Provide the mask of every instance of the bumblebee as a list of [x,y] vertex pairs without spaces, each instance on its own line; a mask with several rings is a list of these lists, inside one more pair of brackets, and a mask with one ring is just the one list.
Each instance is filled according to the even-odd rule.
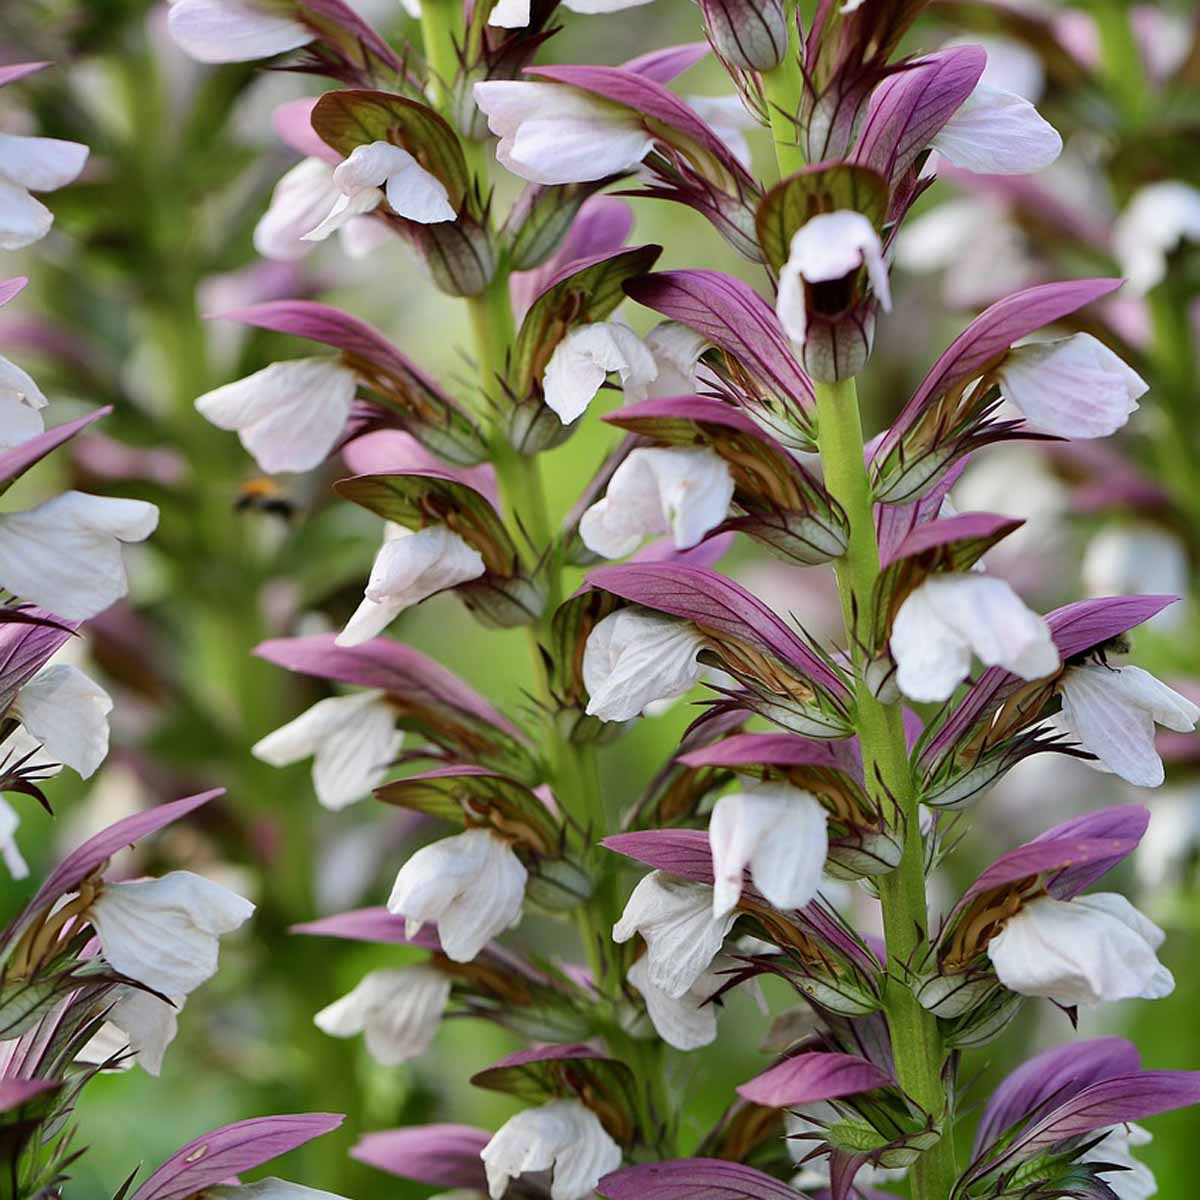
[[246,481],[240,488],[234,503],[234,510],[240,513],[255,511],[277,517],[285,521],[290,521],[298,514],[299,506],[281,490],[274,481],[266,477],[259,477]]
[[1065,666],[1083,666],[1091,660],[1095,660],[1105,667],[1109,666],[1107,654],[1127,655],[1132,649],[1130,640],[1126,634],[1118,634],[1097,645],[1070,657],[1065,661]]

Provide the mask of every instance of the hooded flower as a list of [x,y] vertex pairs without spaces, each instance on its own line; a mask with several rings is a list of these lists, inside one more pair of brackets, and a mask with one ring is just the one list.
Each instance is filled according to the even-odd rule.
[[609,559],[621,558],[635,550],[645,537],[671,533],[676,549],[688,549],[698,544],[706,534],[726,519],[734,491],[734,480],[727,464],[720,456],[708,448],[635,448],[612,474],[605,496],[583,514],[578,531],[587,548]]
[[742,893],[744,868],[749,867],[755,887],[775,908],[796,909],[805,906],[817,894],[828,850],[828,838],[825,809],[812,794],[785,784],[756,784],[741,792],[725,794],[716,802],[710,819],[709,832],[715,882],[712,894],[713,914],[717,919],[734,910]]
[[101,612],[126,594],[128,585],[121,549],[122,544],[144,540],[157,526],[158,510],[154,505],[139,500],[99,497],[71,490],[30,510],[0,515],[0,584],[22,599],[49,609],[65,620],[85,620]]
[[358,383],[356,374],[334,358],[316,357],[277,362],[249,376],[206,393],[195,402],[198,412],[218,428],[237,432],[243,445],[266,473],[307,471],[319,465],[331,452],[345,428]]
[[657,368],[650,352],[633,331],[618,322],[598,322],[573,328],[555,348],[547,364],[543,378],[544,401],[558,416],[564,425],[572,423],[584,413],[609,373],[618,373],[629,404],[645,398],[647,385],[656,377]]
[[601,620],[590,633],[585,648],[582,667],[583,680],[589,696],[587,713],[606,721],[625,721],[640,715],[649,703],[682,696],[698,682],[704,667],[696,660],[704,641],[691,624],[637,608],[623,608]]
[[328,217],[337,204],[347,202],[339,220],[343,250],[354,258],[360,232],[378,229],[384,239],[388,236],[385,228],[377,222],[365,219],[365,215],[377,207],[382,196],[377,190],[365,191],[349,201],[334,181],[334,168],[319,158],[309,157],[304,159],[282,176],[273,190],[269,206],[255,227],[253,238],[255,248],[260,255],[278,261],[296,261],[313,252],[315,246],[306,236]]
[[701,357],[710,344],[703,335],[675,321],[663,321],[656,326],[645,336],[644,343],[654,360],[656,373],[646,393],[654,397],[670,397],[704,392],[717,384],[717,379],[701,362]]
[[255,906],[228,889],[192,872],[174,871],[158,879],[106,883],[88,910],[89,919],[99,938],[104,959],[117,971],[167,996],[185,996],[211,977],[217,969],[219,936],[237,929],[252,915]]
[[81,670],[68,664],[56,664],[44,669],[20,689],[12,712],[21,722],[27,733],[38,742],[54,761],[69,766],[83,778],[90,777],[107,756],[109,738],[108,715],[113,706],[110,696]]
[[509,171],[533,183],[560,184],[594,181],[631,170],[648,154],[655,141],[644,129],[639,115],[626,107],[553,83],[497,80],[475,83],[474,100],[488,118],[490,130],[500,138],[496,157]]
[[1168,996],[1175,986],[1170,972],[1159,961],[1155,952],[1164,940],[1164,933],[1118,893],[1095,893],[1066,901],[1043,896],[1026,903],[989,942],[987,951],[999,979],[1007,988],[1022,995],[1046,997],[1064,1006],[1093,1006],[1103,1002],[1132,998],[1155,999]]
[[313,1021],[319,1029],[333,1037],[348,1038],[363,1033],[371,1056],[383,1066],[395,1066],[423,1054],[429,1047],[438,1028],[450,994],[451,979],[432,966],[417,965],[398,969],[382,969],[369,972],[351,992],[316,1014]]
[[644,955],[629,968],[627,980],[643,997],[650,1020],[657,1034],[676,1050],[689,1051],[711,1044],[717,1037],[717,1006],[708,1001],[727,981],[715,968],[723,961],[720,955],[711,967],[702,972],[694,984],[680,997],[672,997],[651,980],[648,956]]
[[287,14],[286,7],[263,0],[172,0],[168,16],[168,29],[173,39],[192,58],[205,63],[245,62],[270,57],[308,44],[316,37],[310,29]]
[[0,355],[0,452],[14,447],[44,432],[44,424],[40,410],[46,407],[48,401],[36,383],[25,371]]
[[1024,345],[1011,350],[995,374],[1004,398],[1017,407],[1037,430],[1067,438],[1092,438],[1108,436],[1124,425],[1138,406],[1136,400],[1148,390],[1148,385],[1114,353],[1089,334],[1080,333],[1054,342]]
[[478,551],[466,543],[462,537],[444,525],[430,525],[418,532],[391,523],[386,530],[384,543],[377,554],[366,586],[363,600],[335,641],[340,646],[355,646],[373,638],[403,611],[437,593],[477,578],[485,573],[484,562]]
[[1028,681],[1056,672],[1061,661],[1045,620],[1025,606],[1009,584],[1000,579],[974,573],[948,573],[930,576],[905,599],[896,614],[890,638],[891,652],[898,666],[897,681],[902,692],[912,700],[931,702],[947,700],[969,672],[972,653],[988,666],[1001,666]]
[[332,180],[339,193],[332,209],[318,225],[305,234],[305,240],[323,240],[349,220],[376,207],[384,194],[393,211],[400,216],[421,224],[432,224],[455,220],[457,214],[449,201],[447,190],[440,180],[422,167],[408,151],[384,141],[376,141],[355,148],[348,158],[333,170]]
[[400,869],[387,905],[390,912],[406,919],[406,935],[411,939],[426,922],[436,923],[443,952],[455,962],[471,962],[489,940],[520,922],[527,872],[508,842],[489,830],[474,828],[419,849]]
[[713,914],[713,890],[705,885],[683,881],[657,870],[645,876],[631,893],[620,920],[613,927],[613,940],[622,944],[640,932],[647,945],[645,979],[669,997],[677,1000],[692,989],[718,953],[737,916],[735,911],[716,918]]
[[601,1179],[621,1165],[622,1155],[620,1148],[607,1132],[594,1112],[575,1099],[559,1099],[516,1114],[498,1130],[481,1152],[491,1200],[501,1200],[513,1179],[534,1172],[551,1172],[550,1200],[584,1200],[591,1195]]
[[280,768],[312,756],[312,780],[319,804],[328,809],[340,810],[370,794],[383,781],[403,741],[403,733],[396,729],[396,713],[379,690],[324,699],[290,722],[266,736],[251,749],[256,758]]
[[1113,228],[1114,251],[1132,288],[1141,295],[1150,291],[1166,277],[1169,256],[1185,242],[1200,243],[1200,189],[1177,180],[1168,180],[1148,185],[1137,192],[1126,209],[1117,219]]
[[183,998],[175,998],[169,1003],[152,994],[137,988],[123,986],[118,989],[118,998],[106,1014],[106,1022],[77,1056],[84,1062],[102,1064],[123,1053],[132,1057],[129,1066],[135,1063],[152,1076],[159,1076],[167,1046],[175,1039],[178,1026],[178,1011],[183,1003]]
[[854,274],[865,266],[875,296],[886,312],[891,310],[891,300],[887,268],[880,239],[872,224],[863,214],[848,209],[812,217],[792,237],[788,261],[780,271],[776,310],[784,330],[795,345],[803,345],[807,335],[809,305],[813,298],[806,286],[834,283]]
[[1141,668],[1130,666],[1115,668],[1099,665],[1069,666],[1059,685],[1062,695],[1061,725],[1074,735],[1084,749],[1097,756],[1099,769],[1108,769],[1135,786],[1158,787],[1164,780],[1164,767],[1155,747],[1155,724],[1180,733],[1193,732],[1200,717],[1200,708]]
[[1062,151],[1062,139],[1055,129],[1046,122],[1029,100],[981,82],[934,138],[931,146],[956,167],[977,174],[1025,174],[1040,171],[1055,161]]
[[0,134],[0,250],[17,250],[38,241],[49,233],[54,215],[30,193],[54,191],[74,181],[82,170],[89,153],[87,146],[57,139]]

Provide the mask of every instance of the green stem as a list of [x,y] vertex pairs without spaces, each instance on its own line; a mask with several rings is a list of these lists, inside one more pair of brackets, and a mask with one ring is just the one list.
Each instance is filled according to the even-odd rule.
[[[927,1111],[945,1122],[946,1097],[942,1079],[944,1055],[936,1018],[919,1006],[904,975],[906,964],[916,961],[925,947],[927,923],[923,844],[919,824],[917,793],[907,752],[900,704],[882,704],[862,681],[872,617],[872,599],[880,568],[871,491],[864,460],[864,445],[855,384],[852,379],[835,384],[816,383],[818,435],[826,488],[845,510],[851,530],[848,550],[835,564],[844,617],[859,680],[856,690],[856,724],[867,782],[874,799],[888,812],[905,839],[899,867],[879,880],[890,971],[885,994],[885,1006],[899,1083]],[[948,1128],[941,1140],[919,1158],[913,1168],[913,1200],[946,1200],[957,1176],[952,1139]]]
[[455,40],[461,7],[456,0],[422,0],[420,20],[425,57],[430,71],[428,88],[431,101],[444,115],[451,89],[459,68],[458,54]]
[[1196,364],[1190,325],[1190,309],[1186,298],[1167,280],[1152,290],[1147,298],[1153,330],[1155,395],[1159,401],[1158,414],[1160,418],[1155,447],[1162,477],[1181,509],[1190,516],[1190,526],[1200,530],[1200,495],[1195,482],[1200,464],[1200,446],[1192,419],[1194,384]]
[[1101,60],[1104,73],[1115,97],[1122,119],[1129,130],[1133,131],[1145,124],[1152,93],[1144,71],[1141,51],[1133,32],[1129,9],[1124,0],[1095,0],[1092,9],[1099,35]]
[[800,129],[798,119],[804,88],[804,80],[801,65],[802,50],[796,19],[796,4],[790,1],[787,6],[789,44],[782,63],[777,67],[761,74],[765,99],[775,147],[775,154],[781,177],[791,176],[806,165],[804,150],[799,142]]

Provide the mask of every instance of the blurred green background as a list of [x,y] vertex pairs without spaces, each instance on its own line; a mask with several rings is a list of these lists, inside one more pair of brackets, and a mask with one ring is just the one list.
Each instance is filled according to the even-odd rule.
[[[381,533],[377,519],[330,498],[340,466],[279,483],[299,511],[293,523],[233,509],[239,486],[257,472],[236,441],[197,418],[190,401],[209,388],[310,346],[198,317],[263,293],[315,296],[371,320],[415,360],[464,394],[473,376],[464,306],[436,291],[399,243],[356,263],[330,245],[268,280],[244,272],[255,260],[249,235],[276,179],[296,158],[270,134],[269,113],[279,101],[320,90],[320,80],[239,66],[205,69],[185,60],[163,37],[162,10],[131,0],[3,5],[0,46],[7,61],[52,58],[56,68],[0,95],[2,127],[74,138],[93,147],[93,162],[81,184],[49,198],[58,222],[49,240],[10,260],[34,282],[0,322],[0,350],[32,371],[54,403],[55,422],[103,401],[117,404],[102,435],[165,456],[150,483],[142,463],[122,473],[82,455],[43,466],[11,499],[32,502],[66,483],[153,499],[164,511],[159,535],[134,555],[132,602],[94,626],[87,651],[116,700],[113,757],[90,786],[64,776],[49,788],[59,819],[23,807],[22,843],[38,878],[65,846],[136,805],[224,783],[230,794],[191,825],[165,834],[140,861],[210,870],[260,904],[252,926],[223,942],[220,974],[189,1000],[159,1080],[136,1070],[95,1081],[77,1113],[88,1151],[66,1192],[74,1197],[109,1197],[136,1163],[155,1164],[187,1139],[224,1122],[271,1112],[330,1109],[350,1114],[343,1129],[271,1165],[268,1172],[361,1200],[428,1194],[349,1160],[346,1151],[363,1132],[437,1119],[495,1127],[515,1109],[509,1098],[471,1088],[467,1077],[519,1045],[509,1033],[476,1021],[447,1020],[428,1056],[398,1070],[374,1065],[359,1042],[332,1041],[312,1028],[311,1017],[374,967],[401,963],[408,952],[288,936],[289,923],[385,898],[396,869],[415,845],[438,834],[364,803],[337,815],[317,808],[305,766],[277,772],[251,759],[252,742],[322,696],[321,687],[250,658],[258,639],[339,625],[353,611]],[[1139,901],[1171,928],[1164,956],[1180,983],[1171,999],[1086,1013],[1083,1032],[1121,1031],[1138,1041],[1148,1067],[1200,1068],[1196,931],[1200,899],[1187,845],[1179,845],[1184,864]],[[1104,778],[1066,761],[1023,773],[985,803],[939,900],[946,902],[990,857],[1083,808],[1130,798]],[[522,713],[528,656],[523,634],[485,631],[444,596],[405,613],[390,632],[438,658],[512,715]],[[946,310],[935,279],[902,277],[863,391],[871,433],[884,424],[967,316]],[[696,1140],[724,1109],[735,1086],[768,1064],[760,1044],[770,1021],[746,995],[728,1004],[716,1049],[670,1059]],[[658,0],[609,18],[567,15],[547,58],[608,63],[702,35],[696,8],[683,0]],[[608,806],[615,819],[669,755],[696,709],[685,703],[639,725],[601,755]],[[663,244],[662,268],[712,266],[763,283],[694,213],[656,201],[635,201],[635,240]],[[828,571],[781,568],[742,545],[722,566],[820,634],[833,628]],[[1072,1037],[1058,1011],[1031,1005],[1000,1041],[970,1059],[968,1104],[982,1105],[996,1081],[1030,1049]],[[1116,179],[1128,130],[1095,87],[1076,93],[1058,79],[1042,109],[1064,132],[1108,139]],[[1144,1152],[1165,1197],[1192,1195],[1198,1115],[1184,1112],[1149,1123],[1157,1139]],[[552,507],[564,514],[616,437],[592,418],[580,433],[544,459]],[[1200,639],[1192,607],[1182,629],[1138,634],[1137,662],[1171,675],[1200,675]],[[1066,538],[1032,598],[1044,609],[1077,595],[1079,550],[1100,517],[1065,518]],[[933,10],[910,41],[928,47],[969,26],[994,23],[984,6]],[[511,940],[576,955],[570,928],[529,916]],[[711,60],[680,82],[681,93],[728,94],[729,81]],[[398,39],[417,32],[389,0],[367,12]],[[1124,439],[1127,453],[1148,456],[1158,429],[1152,419]],[[33,888],[1,880],[0,915],[8,918]],[[1095,271],[1097,263],[1062,255],[1059,276]],[[628,304],[622,314],[641,331],[652,315]],[[771,1010],[789,1007],[784,990],[766,987]],[[503,211],[516,186],[502,179],[495,200]],[[755,156],[771,150],[756,132]],[[593,414],[617,401],[607,392]]]

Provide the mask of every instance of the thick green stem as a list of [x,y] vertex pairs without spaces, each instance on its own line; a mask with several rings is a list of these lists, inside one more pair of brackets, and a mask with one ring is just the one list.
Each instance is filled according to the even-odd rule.
[[761,76],[774,143],[776,159],[782,178],[793,174],[805,166],[805,154],[800,142],[799,110],[803,96],[804,82],[801,66],[802,47],[796,21],[796,3],[788,3],[789,45],[782,63],[772,70],[763,72]]
[[[872,626],[872,598],[880,567],[870,486],[865,465],[861,422],[854,380],[833,384],[816,383],[818,438],[827,490],[844,507],[851,529],[847,553],[835,564],[847,632],[860,681],[856,688],[855,721],[869,790],[903,834],[904,848],[900,866],[879,880],[890,972],[884,999],[898,1079],[909,1094],[938,1120],[945,1116],[946,1098],[941,1074],[945,1057],[935,1017],[919,1006],[905,976],[906,965],[915,961],[925,947],[927,924],[923,845],[919,825],[917,796],[905,741],[900,704],[882,704],[862,681],[869,632]],[[918,1159],[913,1169],[913,1200],[946,1200],[957,1175],[951,1134],[948,1128],[944,1137]]]

